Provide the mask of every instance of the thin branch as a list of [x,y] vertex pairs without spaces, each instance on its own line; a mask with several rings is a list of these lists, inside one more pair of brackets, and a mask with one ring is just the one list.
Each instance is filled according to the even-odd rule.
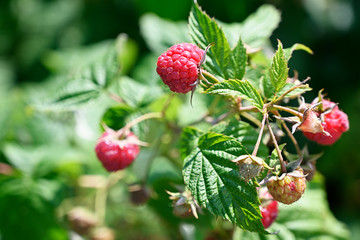
[[119,136],[121,136],[129,131],[131,127],[145,120],[153,118],[162,118],[163,116],[163,114],[158,112],[151,112],[153,113],[149,113],[139,116],[141,117],[136,118],[128,123],[121,129],[118,132]]
[[240,112],[240,116],[247,118],[247,119],[259,127],[263,126],[262,125],[260,121],[258,119],[247,112]]
[[256,144],[252,153],[252,156],[256,156],[260,145],[263,133],[265,124],[265,122],[268,118],[268,114],[266,111],[263,116],[262,123],[261,121],[261,126],[258,138]]
[[284,173],[288,172],[286,170],[286,166],[283,158],[282,155],[281,151],[279,147],[275,136],[272,130],[268,119],[266,119],[271,138],[272,138],[274,144],[279,157],[282,172]]
[[[280,120],[281,124],[287,133],[287,134],[293,143],[295,148],[298,155],[299,156],[303,155],[302,154],[301,150],[300,149],[299,145],[297,141],[286,124],[283,120]],[[278,111],[276,111],[273,113],[277,116],[281,117],[281,116]]]
[[161,111],[161,114],[162,118],[165,118],[165,115],[168,108],[174,96],[174,94],[171,94],[167,99]]
[[222,82],[219,80],[213,75],[205,70],[202,69],[201,71],[203,75],[203,76],[205,79],[206,80],[205,76],[206,77],[210,79],[214,82],[217,83]]
[[273,107],[274,109],[284,111],[296,116],[302,120],[303,118],[303,114],[297,111],[290,108],[278,105],[272,105],[272,109]]
[[246,107],[240,107],[239,110],[241,112],[245,111],[246,112],[250,112],[248,111],[255,112],[259,112],[259,109],[254,106],[250,106]]

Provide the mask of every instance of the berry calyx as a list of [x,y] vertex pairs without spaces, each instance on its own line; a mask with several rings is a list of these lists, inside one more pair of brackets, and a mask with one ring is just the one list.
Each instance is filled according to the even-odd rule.
[[190,191],[186,189],[185,191],[180,193],[180,192],[173,193],[173,192],[166,191],[170,196],[168,197],[172,200],[173,204],[173,214],[178,217],[183,218],[193,217],[198,218],[198,214],[196,214],[200,211],[201,213],[201,208],[193,197]]
[[322,104],[325,112],[316,112],[323,120],[321,123],[322,127],[325,131],[329,133],[329,135],[325,135],[321,133],[303,132],[304,136],[311,140],[316,142],[322,145],[331,145],[335,143],[341,136],[345,132],[349,129],[349,124],[348,117],[343,111],[339,110],[338,106],[333,102],[326,100],[322,100]]
[[95,151],[98,158],[106,170],[110,172],[121,170],[129,166],[135,159],[139,153],[140,149],[138,144],[139,142],[138,138],[130,131],[120,133],[108,128],[99,139],[95,147]]
[[265,162],[264,160],[258,157],[250,155],[242,155],[233,160],[232,161],[236,163],[239,168],[239,172],[242,178],[247,182],[251,179],[254,178],[259,175],[262,170],[263,170],[265,166],[267,169],[271,169]]
[[274,200],[278,201],[285,204],[291,204],[300,199],[305,190],[306,186],[305,181],[305,175],[303,175],[303,169],[299,167],[296,170],[290,173],[283,173],[280,177],[276,176],[271,177],[267,183],[267,187],[270,194],[273,196]]
[[162,79],[163,82],[169,87],[171,91],[179,93],[186,93],[192,90],[195,86],[198,79],[200,65],[205,53],[206,52],[195,45],[190,43],[182,43],[173,46],[165,52],[158,57],[156,70]]

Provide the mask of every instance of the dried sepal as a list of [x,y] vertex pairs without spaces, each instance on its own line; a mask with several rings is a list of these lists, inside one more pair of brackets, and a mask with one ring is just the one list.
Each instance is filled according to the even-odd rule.
[[175,192],[165,191],[170,195],[169,197],[173,202],[173,214],[178,217],[185,218],[193,216],[197,219],[198,219],[198,212],[201,212],[201,208],[193,197],[191,193],[187,188],[184,192]]
[[241,177],[247,182],[251,179],[257,177],[264,168],[271,169],[262,158],[250,155],[242,155],[232,161],[238,165]]

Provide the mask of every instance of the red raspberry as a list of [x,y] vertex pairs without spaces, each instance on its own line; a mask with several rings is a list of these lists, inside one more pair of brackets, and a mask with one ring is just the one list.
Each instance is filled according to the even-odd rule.
[[274,222],[277,217],[278,213],[278,202],[274,200],[270,193],[268,192],[266,188],[261,188],[259,191],[259,197],[261,202],[260,209],[263,218],[261,220],[264,227],[267,228]]
[[129,131],[125,136],[119,136],[118,132],[108,129],[99,139],[95,148],[95,151],[99,160],[100,160],[105,169],[110,172],[117,171],[125,168],[131,164],[137,156],[139,152],[138,139],[133,133]]
[[272,200],[268,205],[264,206],[260,206],[260,208],[261,214],[263,218],[261,219],[262,223],[266,229],[267,228],[271,226],[270,225],[274,222],[277,217],[278,213],[278,205],[277,201]]
[[157,63],[157,72],[160,76],[165,84],[169,87],[171,91],[179,93],[186,93],[192,90],[196,81],[197,81],[199,72],[199,64],[205,51],[201,49],[195,45],[190,43],[182,43],[173,46],[168,50],[159,56]]
[[305,176],[303,175],[303,171],[299,166],[294,172],[288,173],[283,174],[280,178],[276,176],[270,178],[267,184],[268,191],[272,195],[274,199],[285,204],[290,204],[300,199],[305,190],[306,186],[305,181]]
[[324,120],[322,124],[323,129],[331,135],[328,136],[321,133],[317,133],[303,132],[304,135],[309,139],[318,143],[322,145],[331,145],[337,141],[343,133],[349,129],[349,125],[348,116],[336,106],[333,106],[336,104],[327,100],[323,100],[322,103],[325,110],[333,107],[335,108],[329,113],[324,116]]

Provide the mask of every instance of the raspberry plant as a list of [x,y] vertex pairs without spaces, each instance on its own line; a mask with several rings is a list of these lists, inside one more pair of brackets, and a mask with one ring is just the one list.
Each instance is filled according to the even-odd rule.
[[[87,132],[91,139],[90,161],[94,172],[101,171],[101,176],[81,176],[80,187],[95,189],[93,213],[97,220],[90,223],[85,219],[86,231],[72,230],[77,232],[96,235],[101,229],[113,236],[113,231],[108,228],[117,212],[111,209],[131,209],[128,205],[119,202],[112,194],[111,190],[121,183],[131,202],[135,206],[147,204],[161,220],[169,221],[178,232],[184,222],[198,226],[193,234],[203,239],[230,239],[267,238],[290,239],[323,236],[336,239],[347,239],[347,231],[332,215],[327,205],[323,187],[323,177],[317,173],[315,167],[319,154],[309,155],[306,145],[297,142],[303,136],[324,145],[334,144],[349,127],[347,115],[320,90],[316,99],[306,102],[304,98],[310,89],[310,78],[298,80],[298,74],[287,66],[295,50],[303,50],[311,54],[310,48],[297,43],[287,48],[278,39],[276,48],[272,49],[269,38],[280,21],[280,12],[270,5],[264,5],[242,23],[226,24],[212,18],[195,2],[190,13],[188,24],[170,22],[150,14],[143,17],[141,23],[141,31],[152,53],[142,66],[134,69],[129,78],[133,60],[128,57],[134,54],[133,42],[123,33],[115,41],[96,46],[94,52],[102,52],[88,64],[76,68],[66,61],[72,74],[68,81],[54,82],[63,87],[43,94],[51,100],[34,104],[37,110],[68,111],[74,118],[77,129],[87,129],[79,134],[83,138],[76,143],[82,147]],[[138,218],[142,224],[156,222],[155,218],[145,219],[146,215],[141,213]],[[261,194],[268,189],[272,196]],[[75,195],[72,205],[79,204]],[[157,25],[158,32],[150,31]],[[121,233],[126,235],[126,225]],[[62,212],[69,210],[62,206]],[[308,221],[314,224],[310,229]],[[10,147],[6,154],[11,155]],[[83,116],[90,116],[84,121]]]

